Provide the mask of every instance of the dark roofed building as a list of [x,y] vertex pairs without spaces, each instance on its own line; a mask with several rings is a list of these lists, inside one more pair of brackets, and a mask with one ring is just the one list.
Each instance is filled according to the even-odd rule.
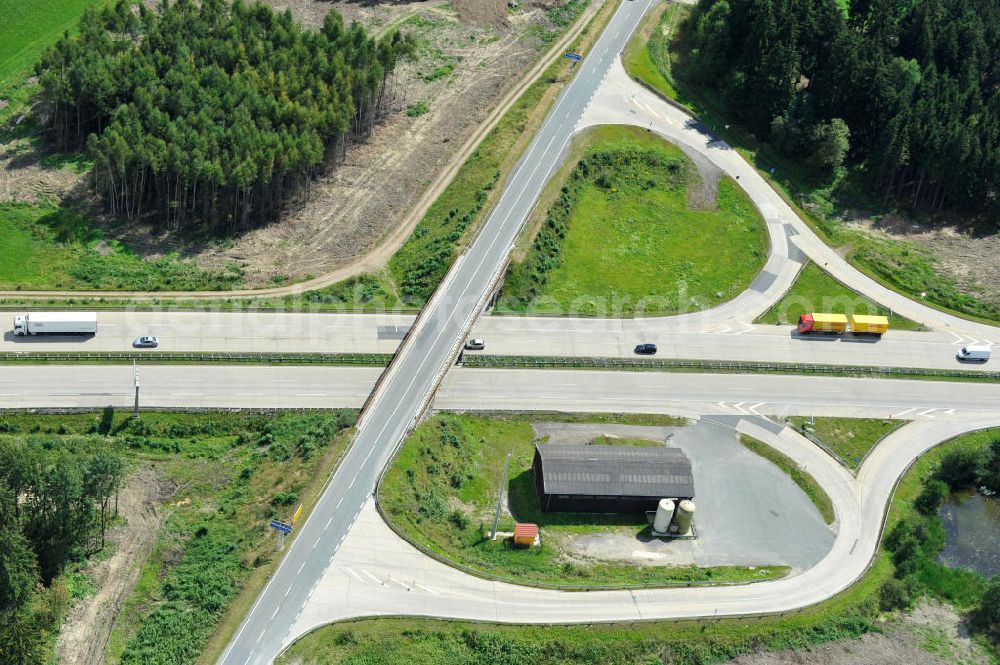
[[540,507],[543,512],[575,512],[608,513],[638,512],[655,510],[661,498],[690,499],[694,497],[694,485],[690,462],[681,450],[676,448],[596,445],[550,445],[537,445],[533,463],[533,470]]

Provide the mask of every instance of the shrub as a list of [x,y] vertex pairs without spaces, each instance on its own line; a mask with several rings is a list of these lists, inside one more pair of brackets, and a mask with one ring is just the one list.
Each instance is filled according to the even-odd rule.
[[883,611],[892,611],[909,607],[911,601],[907,584],[902,580],[895,578],[890,578],[882,585],[879,595],[879,609]]
[[454,527],[460,531],[463,531],[467,529],[470,523],[468,518],[460,509],[456,509],[449,515],[448,520]]
[[981,452],[973,449],[957,449],[949,452],[942,457],[940,465],[935,475],[937,479],[943,481],[952,489],[958,489],[975,485],[979,481],[985,461]]
[[273,507],[283,506],[288,506],[294,504],[298,498],[296,492],[286,491],[274,495],[270,502]]
[[271,445],[268,452],[270,459],[278,462],[287,461],[292,458],[287,446],[283,443],[279,442]]
[[924,515],[933,515],[937,513],[949,493],[949,487],[945,482],[935,479],[931,479],[925,483],[923,489],[915,500],[914,505],[917,511]]

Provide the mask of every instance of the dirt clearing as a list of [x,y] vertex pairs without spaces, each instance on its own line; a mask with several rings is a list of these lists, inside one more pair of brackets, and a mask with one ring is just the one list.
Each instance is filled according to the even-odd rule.
[[136,584],[142,563],[148,557],[156,542],[161,523],[160,505],[174,490],[173,484],[162,479],[152,467],[141,467],[128,480],[118,499],[118,510],[125,524],[108,532],[108,539],[112,544],[112,556],[96,564],[89,573],[98,590],[96,594],[77,603],[71,609],[58,638],[56,650],[60,665],[100,665],[103,661],[105,649],[123,602]]
[[[234,262],[244,268],[246,287],[267,287],[329,273],[352,262],[373,249],[400,224],[425,189],[482,122],[494,105],[513,87],[547,47],[546,38],[555,28],[546,10],[565,4],[565,0],[525,0],[515,9],[508,9],[506,0],[431,0],[422,2],[335,0],[268,0],[278,10],[288,9],[302,24],[318,28],[329,10],[338,10],[348,24],[356,20],[377,36],[398,28],[412,35],[417,43],[415,58],[399,65],[392,86],[395,95],[391,113],[369,139],[352,145],[342,166],[315,179],[308,196],[289,203],[282,217],[265,227],[222,242],[187,241],[137,224],[123,230],[110,223],[105,236],[120,240],[144,257],[155,258],[173,250],[205,267],[218,268]],[[68,169],[44,168],[27,143],[0,144],[0,200],[79,199],[84,177]]]
[[267,286],[288,279],[295,281],[327,273],[363,255],[399,224],[438,171],[486,117],[491,107],[510,89],[538,56],[541,49],[535,26],[547,26],[546,14],[530,2],[508,16],[505,3],[488,0],[471,0],[453,3],[395,3],[364,4],[347,1],[324,3],[297,0],[287,6],[304,23],[318,24],[329,8],[343,12],[346,21],[357,20],[376,32],[398,28],[412,34],[419,42],[415,60],[401,65],[397,78],[398,98],[393,112],[368,141],[353,146],[342,166],[316,180],[308,201],[290,207],[283,221],[244,235],[227,248],[198,252],[203,265],[219,266],[234,260],[245,268],[249,286]]
[[996,258],[1000,253],[1000,233],[984,235],[960,226],[924,223],[896,215],[885,215],[877,221],[864,217],[845,221],[849,229],[858,229],[872,236],[910,242],[929,251],[937,260],[937,268],[941,274],[952,279],[959,290],[984,302],[1000,307],[1000,262]]
[[993,662],[984,649],[970,639],[961,619],[950,606],[928,601],[886,628],[885,633],[865,635],[859,639],[838,640],[808,649],[768,652],[743,656],[731,661],[731,665],[983,665]]

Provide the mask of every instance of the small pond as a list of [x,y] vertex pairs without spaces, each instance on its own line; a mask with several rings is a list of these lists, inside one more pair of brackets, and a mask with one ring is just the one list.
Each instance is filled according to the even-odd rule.
[[1000,573],[1000,497],[986,497],[970,491],[953,493],[942,507],[940,514],[947,532],[947,541],[939,557],[940,561],[949,566],[969,569],[987,577]]

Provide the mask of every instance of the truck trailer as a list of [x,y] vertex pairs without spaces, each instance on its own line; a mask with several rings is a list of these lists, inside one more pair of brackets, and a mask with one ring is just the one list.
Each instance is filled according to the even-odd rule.
[[14,336],[57,334],[97,334],[97,314],[93,312],[30,312],[15,317],[13,332]]
[[820,313],[807,313],[800,316],[798,327],[798,333],[831,333],[836,334],[845,332],[848,328],[848,318],[842,314]]
[[798,332],[803,334],[816,333],[841,334],[849,331],[856,335],[871,335],[880,336],[888,330],[889,325],[888,318],[884,316],[853,315],[849,318],[844,314],[821,313],[807,313],[800,316],[798,324]]
[[852,315],[850,318],[850,328],[852,333],[856,335],[862,334],[875,335],[879,336],[883,334],[888,330],[889,324],[888,318],[884,316],[858,315]]

